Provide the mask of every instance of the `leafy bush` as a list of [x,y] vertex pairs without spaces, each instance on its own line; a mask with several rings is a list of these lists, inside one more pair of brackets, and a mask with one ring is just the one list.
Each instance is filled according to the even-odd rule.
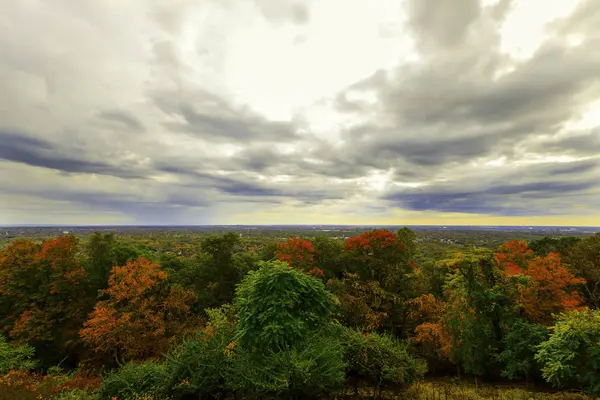
[[554,326],[553,332],[548,339],[539,346],[539,350],[535,357],[542,365],[542,373],[545,380],[556,386],[578,385],[596,395],[600,395],[600,310],[584,310],[582,311],[573,311],[559,315]]
[[502,376],[512,379],[517,379],[522,377],[529,378],[531,374],[539,370],[538,364],[534,359],[537,346],[546,340],[549,334],[547,328],[540,324],[529,322],[523,319],[516,319],[509,324],[509,328],[503,337],[504,350],[500,353],[499,357],[503,365]]
[[260,268],[249,273],[237,288],[235,302],[238,320],[236,338],[240,345],[248,349],[276,352],[294,347],[296,343],[302,342],[311,331],[315,331],[328,323],[335,309],[333,295],[326,290],[323,282],[299,270],[288,267],[286,263],[279,261],[259,263]]
[[343,335],[343,341],[345,348],[345,355],[348,362],[348,370],[349,374],[369,381],[379,387],[384,384],[409,384],[426,373],[426,364],[423,360],[415,358],[409,353],[407,344],[396,340],[389,335],[382,335],[374,333],[368,334],[363,334],[358,331],[350,329],[345,329]]
[[148,361],[140,364],[130,363],[126,364],[116,371],[107,374],[100,389],[100,394],[104,397],[110,398],[114,396],[121,400],[134,399],[136,395],[164,396],[169,393],[172,383],[171,375],[165,364],[157,363],[152,361]]
[[167,358],[167,365],[173,376],[176,392],[184,394],[213,394],[227,389],[225,385],[229,370],[229,361],[227,357],[235,345],[232,339],[235,332],[235,328],[231,306],[224,306],[218,309],[211,309],[207,310],[209,321],[206,327],[194,337],[185,339],[182,343],[171,352]]
[[27,371],[33,369],[36,365],[36,361],[32,359],[34,355],[34,348],[28,345],[14,346],[7,342],[3,336],[0,336],[0,373],[4,374],[11,370],[25,370]]
[[320,395],[340,387],[344,381],[346,364],[344,360],[343,348],[339,340],[332,335],[327,329],[321,332],[316,332],[306,338],[302,343],[298,343],[287,351],[256,353],[241,349],[234,351],[231,357],[231,374],[228,380],[228,386],[233,389],[251,397],[263,398],[269,395],[280,396],[315,396]]

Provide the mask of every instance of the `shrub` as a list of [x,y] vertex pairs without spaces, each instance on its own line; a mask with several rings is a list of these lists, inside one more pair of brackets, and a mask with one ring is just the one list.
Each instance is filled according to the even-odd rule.
[[328,323],[334,311],[334,296],[326,290],[323,282],[298,270],[291,268],[282,261],[259,262],[260,269],[249,273],[237,288],[235,302],[238,320],[236,338],[240,345],[248,349],[276,352],[292,348],[295,344],[303,341],[309,333],[316,331]]
[[231,306],[224,306],[218,309],[211,309],[207,310],[209,321],[205,328],[192,338],[187,338],[168,355],[167,364],[173,378],[176,392],[182,394],[212,394],[226,390],[225,382],[229,372],[229,364],[227,356],[236,344],[232,341],[235,330]]
[[538,363],[534,359],[537,346],[548,338],[549,332],[545,326],[535,323],[529,322],[523,319],[517,319],[509,323],[508,330],[503,339],[504,349],[499,356],[500,361],[503,363],[502,376],[511,379],[518,379],[524,376],[527,380],[533,372],[539,371]]
[[358,378],[365,379],[376,385],[376,391],[384,384],[410,384],[426,373],[426,364],[423,360],[415,358],[409,353],[407,344],[393,339],[389,334],[382,335],[374,333],[368,334],[363,334],[358,331],[350,329],[345,329],[342,337],[345,348],[345,355],[348,362],[348,373]]
[[172,383],[171,375],[165,364],[149,361],[143,363],[137,364],[131,362],[122,366],[119,370],[107,374],[100,389],[100,394],[104,397],[116,397],[120,400],[134,399],[136,395],[163,396],[169,393]]
[[343,355],[343,348],[339,340],[332,335],[327,329],[321,332],[316,332],[306,338],[302,343],[298,343],[287,351],[256,353],[240,349],[234,352],[231,357],[231,374],[228,380],[228,386],[235,390],[243,393],[247,396],[261,398],[271,395],[279,397],[284,396],[301,396],[305,397],[318,396],[340,387],[344,380],[346,364]]
[[14,346],[7,342],[3,336],[0,336],[0,373],[2,374],[6,373],[10,370],[23,370],[28,371],[32,369],[36,366],[36,361],[32,359],[34,354],[34,348],[28,345]]
[[600,395],[600,310],[585,310],[581,311],[573,311],[559,315],[555,323],[553,331],[548,340],[539,345],[539,350],[535,357],[542,365],[542,373],[545,380],[558,387],[570,385],[577,385],[596,395]]

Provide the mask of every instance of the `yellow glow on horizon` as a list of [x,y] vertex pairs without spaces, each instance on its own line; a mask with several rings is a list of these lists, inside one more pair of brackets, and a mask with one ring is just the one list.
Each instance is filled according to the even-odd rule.
[[348,225],[456,225],[491,226],[580,226],[600,227],[600,213],[583,215],[531,216],[497,216],[481,214],[446,213],[407,211],[397,210],[386,216],[373,216],[357,214],[322,214],[312,213],[308,207],[305,212],[299,211],[295,213],[286,209],[285,214],[276,210],[234,214],[224,223],[256,225],[267,224],[279,224]]

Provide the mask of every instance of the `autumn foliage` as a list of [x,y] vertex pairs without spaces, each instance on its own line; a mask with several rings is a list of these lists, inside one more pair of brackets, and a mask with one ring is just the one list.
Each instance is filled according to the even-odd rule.
[[78,327],[85,318],[89,305],[87,294],[82,286],[86,273],[79,260],[78,240],[73,236],[61,236],[38,244],[28,240],[15,240],[5,249],[0,260],[0,284],[2,321],[1,325],[4,332],[17,341],[30,343],[35,342],[50,342],[61,343],[68,347],[74,345],[77,340]]
[[518,300],[525,315],[533,321],[544,323],[551,323],[553,314],[578,309],[583,305],[583,300],[576,289],[577,285],[582,285],[586,283],[585,279],[575,277],[561,262],[560,254],[550,253],[544,257],[534,255],[525,242],[513,241],[503,244],[496,255],[496,260],[506,276],[520,276],[529,277],[529,282],[518,285],[519,295]]
[[193,293],[174,287],[169,288],[167,282],[167,273],[161,270],[159,265],[143,257],[120,267],[113,267],[109,280],[109,287],[102,292],[107,295],[109,299],[98,302],[80,332],[81,337],[96,355],[110,359],[144,359],[158,356],[166,349],[171,339],[184,331],[191,321],[190,307],[194,300]]
[[[94,234],[81,247],[78,238],[69,235],[43,240],[14,239],[0,251],[0,334],[7,345],[0,349],[0,384],[29,388],[46,386],[52,394],[71,388],[94,388],[103,383],[94,373],[111,369],[113,382],[128,386],[117,367],[127,361],[132,387],[161,370],[165,392],[174,395],[168,362],[178,364],[177,393],[217,393],[224,390],[254,390],[264,384],[277,392],[291,381],[304,391],[304,367],[310,363],[314,369],[313,382],[334,369],[336,384],[352,376],[394,382],[412,353],[427,360],[430,371],[513,379],[541,379],[558,373],[565,343],[573,339],[571,325],[584,339],[598,322],[587,315],[598,305],[600,236],[574,241],[545,240],[535,245],[514,239],[498,247],[476,248],[460,245],[431,250],[406,227],[397,232],[381,229],[365,232],[345,240],[334,237],[292,238],[280,242],[235,234],[201,236],[197,239],[119,238],[111,234]],[[568,348],[581,371],[597,367],[576,347]],[[49,367],[63,362],[66,367],[82,373],[51,375]],[[8,354],[25,354],[31,358],[31,367],[9,360]],[[185,344],[187,359],[175,350]],[[548,354],[538,357],[545,344]],[[551,335],[556,345],[547,344]]]
[[321,278],[324,274],[323,270],[319,268],[315,265],[315,250],[313,244],[310,240],[293,237],[287,241],[279,244],[275,254],[278,260],[285,262],[291,267],[299,269]]
[[408,253],[406,244],[401,241],[395,233],[387,230],[373,230],[348,239],[345,241],[344,250],[348,255],[352,271],[358,274],[360,278],[366,281],[378,281],[383,288],[391,289],[401,283],[409,272],[413,270],[412,264],[409,261]]

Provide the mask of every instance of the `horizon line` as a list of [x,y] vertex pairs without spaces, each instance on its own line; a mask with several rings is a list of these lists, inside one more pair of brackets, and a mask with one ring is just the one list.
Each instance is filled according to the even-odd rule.
[[463,224],[287,224],[284,223],[280,224],[8,224],[4,225],[0,224],[0,228],[50,228],[54,227],[59,228],[73,227],[71,228],[84,227],[264,227],[282,226],[291,227],[395,227],[400,226],[411,227],[516,227],[539,228],[548,228],[552,227],[561,228],[591,228],[600,229],[600,226],[584,225],[529,225],[525,224],[515,225],[485,225]]

